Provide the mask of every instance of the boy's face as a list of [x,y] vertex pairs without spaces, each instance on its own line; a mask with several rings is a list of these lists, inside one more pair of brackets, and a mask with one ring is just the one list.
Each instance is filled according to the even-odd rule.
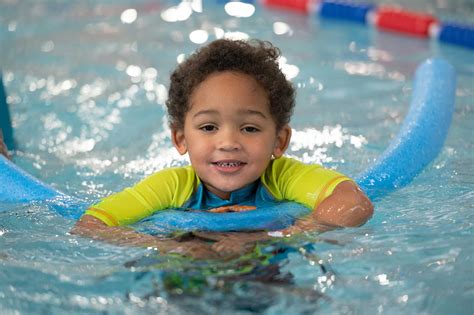
[[191,163],[200,179],[208,190],[223,199],[228,199],[231,192],[241,188],[258,179],[266,168],[273,155],[276,159],[281,156],[287,148],[291,135],[291,128],[287,125],[277,132],[275,122],[269,110],[269,101],[265,91],[251,76],[241,73],[225,71],[212,74],[197,87],[190,98],[190,108],[185,117],[184,130],[172,130],[173,143],[180,154],[189,153]]

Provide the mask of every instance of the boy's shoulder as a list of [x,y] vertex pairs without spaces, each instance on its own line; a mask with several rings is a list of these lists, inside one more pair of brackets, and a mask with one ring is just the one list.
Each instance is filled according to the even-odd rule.
[[163,184],[184,185],[195,185],[199,180],[193,167],[189,165],[187,166],[166,168],[158,171],[152,174],[141,181],[141,183],[150,183],[150,182]]
[[346,178],[346,176],[334,170],[326,168],[319,164],[308,164],[289,157],[280,157],[280,158],[272,160],[268,167],[262,175],[261,179],[264,184],[269,186],[273,185],[280,186],[292,186],[294,185],[300,187],[307,185],[314,185],[314,182],[321,183],[327,182],[332,180],[335,178]]
[[177,166],[164,168],[152,174],[151,176],[154,176],[160,174],[168,174],[166,175],[175,174],[195,174],[195,172],[194,168],[190,165],[185,165],[187,166]]
[[300,161],[296,159],[290,157],[282,156],[282,157],[272,160],[268,166],[265,172],[268,173],[277,174],[283,172],[293,172],[318,168],[321,168],[322,166],[318,164],[307,164]]

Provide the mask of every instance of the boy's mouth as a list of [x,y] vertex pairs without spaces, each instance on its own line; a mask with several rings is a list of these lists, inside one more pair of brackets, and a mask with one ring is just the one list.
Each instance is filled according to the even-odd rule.
[[211,163],[219,167],[226,168],[232,168],[239,167],[245,164],[247,164],[246,163],[239,161],[218,161]]

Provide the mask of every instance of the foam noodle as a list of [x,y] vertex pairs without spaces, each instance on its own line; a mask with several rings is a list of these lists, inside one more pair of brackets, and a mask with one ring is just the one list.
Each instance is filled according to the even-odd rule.
[[[357,182],[373,201],[409,183],[428,164],[437,156],[442,147],[449,129],[454,106],[455,92],[455,73],[453,67],[443,59],[429,59],[420,65],[415,76],[410,108],[398,134],[374,164],[356,178]],[[292,224],[296,218],[307,214],[310,210],[301,205],[288,202],[274,205],[247,212],[218,214],[199,211],[165,210],[147,218],[136,227],[140,230],[151,233],[168,232],[172,230],[202,230],[217,231],[263,229],[278,229]],[[0,156],[0,202],[27,203],[35,201],[46,202],[54,208],[60,215],[71,218],[79,218],[86,206],[84,201],[68,196],[43,183]]]
[[454,108],[455,92],[455,72],[452,66],[444,60],[438,59],[429,59],[418,67],[415,75],[410,108],[398,134],[391,142],[387,148],[374,164],[356,178],[358,183],[371,199],[379,198],[392,191],[409,183],[429,163],[437,156],[443,145],[449,129]]

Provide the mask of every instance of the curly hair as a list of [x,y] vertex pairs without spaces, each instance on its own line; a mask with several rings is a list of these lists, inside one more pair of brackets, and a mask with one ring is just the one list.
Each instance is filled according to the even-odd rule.
[[279,68],[278,61],[280,50],[267,41],[254,40],[248,41],[224,39],[219,39],[203,47],[178,66],[171,75],[168,96],[166,103],[171,128],[183,130],[184,126],[185,115],[189,109],[191,96],[198,85],[204,81],[209,75],[216,72],[231,71],[239,72],[252,76],[266,92],[268,96],[271,113],[278,130],[290,121],[295,103],[295,90],[292,84],[286,78]]

